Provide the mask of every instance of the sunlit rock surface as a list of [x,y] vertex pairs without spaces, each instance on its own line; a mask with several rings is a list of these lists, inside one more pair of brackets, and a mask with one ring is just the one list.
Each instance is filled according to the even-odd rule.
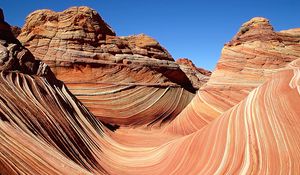
[[256,17],[245,23],[241,27],[238,33],[234,36],[232,40],[226,44],[222,50],[221,57],[209,80],[198,92],[192,101],[176,119],[168,127],[165,131],[181,134],[188,134],[198,130],[227,110],[234,106],[243,99],[256,87],[260,85],[265,81],[273,74],[279,71],[286,69],[287,64],[295,60],[300,58],[300,42],[299,28],[280,32],[275,32],[268,20],[260,17]]
[[[132,159],[124,159],[121,157],[116,158],[111,162],[122,162],[122,167],[110,171],[110,173],[147,174],[252,174],[275,174],[279,172],[283,174],[296,174],[300,169],[298,162],[300,158],[299,149],[298,145],[300,141],[299,117],[300,111],[298,104],[300,100],[300,84],[299,59],[296,67],[274,74],[271,79],[256,88],[243,100],[235,106],[224,113],[218,118],[206,125],[206,127],[191,134],[171,141],[158,147],[147,149],[138,148],[144,151],[138,157],[137,151],[131,154],[130,151],[122,152],[122,149],[118,149],[124,156],[129,154]],[[120,167],[113,163],[107,166]],[[126,171],[130,168],[130,172]]]
[[27,17],[26,22],[18,38],[33,54],[36,58],[48,64],[58,79],[64,81],[72,93],[102,122],[124,126],[138,126],[142,125],[151,126],[156,125],[158,126],[175,118],[193,98],[197,89],[193,87],[189,79],[170,55],[157,41],[150,37],[143,34],[124,37],[120,37],[116,36],[114,31],[106,24],[97,12],[87,7],[73,7],[61,12],[55,12],[48,10],[39,10],[32,13]]
[[[58,80],[46,64],[38,60],[24,47],[15,39],[10,27],[4,20],[3,14],[0,12],[0,56],[1,60],[0,75],[0,174],[8,175],[19,174],[147,174],[248,174],[297,174],[300,170],[299,164],[300,158],[300,59],[295,59],[291,61],[272,73],[267,75],[264,81],[254,87],[252,91],[245,93],[245,97],[235,104],[228,105],[228,110],[224,111],[227,103],[232,97],[215,96],[216,103],[208,103],[212,96],[222,91],[206,89],[210,84],[202,87],[190,104],[172,122],[165,125],[164,129],[146,130],[142,128],[128,128],[122,127],[113,132],[104,125],[70,92],[65,84]],[[195,119],[201,115],[207,117],[206,123],[202,124],[197,120],[193,120],[183,123],[178,120]],[[295,37],[298,30],[294,29],[282,32]],[[223,106],[218,107],[220,97],[224,98]],[[177,121],[177,127],[183,126],[181,132],[174,127]],[[196,113],[202,110],[207,113]],[[186,130],[189,124],[192,129]],[[173,127],[174,130],[166,130]]]
[[[79,102],[66,88],[64,84],[56,79],[48,66],[40,61],[35,59],[32,54],[15,39],[9,25],[1,19],[0,24],[0,58],[1,58],[0,71],[0,174],[10,175],[13,174],[91,174],[91,172],[101,174],[105,171],[96,160],[98,156],[93,154],[90,148],[93,147],[93,141],[83,139],[96,134],[100,138],[102,133],[101,125]],[[98,126],[98,129],[91,132],[83,128],[91,125]]]

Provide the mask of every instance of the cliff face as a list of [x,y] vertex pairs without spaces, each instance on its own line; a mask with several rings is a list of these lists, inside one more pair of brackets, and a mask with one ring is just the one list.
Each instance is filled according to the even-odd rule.
[[150,37],[143,34],[124,37],[118,37],[112,29],[103,20],[97,12],[87,7],[73,7],[62,12],[55,12],[48,10],[39,10],[32,13],[27,17],[26,22],[18,38],[33,54],[37,58],[48,64],[58,79],[64,81],[73,93],[103,122],[127,126],[134,125],[147,125],[160,124],[171,120],[188,104],[194,95],[197,89],[193,87],[189,79],[170,55],[157,41]]
[[[228,101],[230,107],[245,98],[251,90],[260,85],[265,81],[273,74],[286,68],[289,63],[300,58],[300,36],[295,32],[300,29],[295,29],[289,32],[276,32],[266,18],[256,17],[245,23],[241,27],[239,31],[230,42],[226,44],[222,50],[221,57],[207,85],[206,90],[211,89],[218,91],[221,96]],[[229,108],[225,108],[226,111]]]

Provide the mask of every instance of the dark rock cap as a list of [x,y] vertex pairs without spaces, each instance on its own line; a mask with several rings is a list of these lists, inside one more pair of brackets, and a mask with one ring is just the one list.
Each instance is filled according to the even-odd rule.
[[0,22],[4,22],[4,16],[3,11],[0,7]]

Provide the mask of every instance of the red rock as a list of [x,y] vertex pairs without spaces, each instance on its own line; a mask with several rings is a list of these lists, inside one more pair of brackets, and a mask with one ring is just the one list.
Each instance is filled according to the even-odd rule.
[[231,41],[224,46],[220,59],[208,82],[202,87],[189,105],[184,110],[165,130],[179,134],[189,134],[200,129],[245,98],[253,89],[260,85],[265,81],[273,74],[279,71],[284,70],[289,63],[300,58],[300,49],[299,40],[300,42],[299,28],[281,32],[275,32],[267,19],[259,17],[256,17],[245,23]]
[[33,54],[37,58],[48,64],[51,68],[57,78],[65,82],[72,93],[99,119],[105,123],[130,126],[136,126],[145,125],[150,126],[155,125],[159,126],[175,118],[178,113],[190,102],[196,90],[192,85],[190,81],[171,56],[157,41],[150,37],[143,34],[125,37],[120,37],[116,36],[112,29],[105,23],[98,13],[87,7],[73,7],[62,12],[55,12],[48,10],[39,10],[30,14],[27,18],[21,33],[18,38]]
[[[137,148],[123,152],[118,149],[121,152],[122,158],[118,157],[113,158],[113,153],[108,156],[113,164],[104,163],[111,174],[119,174],[123,172],[131,172],[128,174],[233,174],[245,174],[249,173],[260,174],[275,174],[279,171],[285,173],[297,173],[300,169],[296,164],[300,157],[298,152],[299,148],[294,146],[299,144],[300,140],[298,136],[300,132],[299,125],[299,119],[300,110],[297,105],[300,101],[300,70],[299,72],[300,59],[298,59],[298,63],[294,65],[293,69],[286,70],[275,74],[266,82],[252,91],[244,100],[201,129],[189,135],[176,139],[157,147],[146,150],[145,147],[138,148],[141,152],[137,153]],[[128,156],[131,158],[129,162],[119,160]],[[191,126],[194,123],[190,121]]]
[[192,83],[194,87],[194,88],[198,89],[202,86],[208,81],[211,74],[211,72],[202,68],[197,68],[192,62],[192,61],[186,58],[181,58],[177,60],[176,59],[176,63],[178,63],[181,69],[188,77]]
[[[13,36],[7,23],[0,22],[0,50],[2,61],[0,73],[0,174],[275,174],[279,172],[283,174],[297,174],[300,170],[298,163],[300,159],[300,117],[300,58],[286,64],[279,72],[276,68],[273,74],[257,87],[252,90],[245,98],[225,112],[220,111],[219,117],[206,123],[201,129],[194,131],[186,131],[183,125],[183,133],[190,132],[190,135],[182,136],[156,130],[149,131],[139,128],[122,128],[112,133],[94,117],[68,90],[65,84],[57,80],[50,71],[41,71],[47,66],[33,57]],[[187,108],[184,119],[193,118],[198,115],[206,114],[210,117],[214,118],[214,112],[225,108],[222,104],[218,109],[216,104],[223,100],[223,104],[229,104],[233,97],[224,95],[218,86],[213,87],[209,82],[207,86],[201,88],[198,94]],[[294,51],[297,46],[294,41],[299,35],[294,33],[300,30],[291,30],[282,32],[284,36],[290,36],[289,44]],[[230,90],[238,95],[241,87],[234,84],[229,84]],[[190,126],[199,124],[199,120],[189,120]],[[189,111],[190,107],[201,107],[199,114],[199,109]],[[73,64],[75,69],[82,70],[79,64]],[[133,69],[126,68],[121,71],[127,71],[133,74]],[[201,108],[205,105],[211,108],[207,111]],[[8,66],[7,62],[14,62],[13,66]],[[111,86],[101,87],[112,90]],[[179,120],[174,120],[169,126],[173,126],[174,122]],[[71,65],[67,62],[61,66]],[[216,102],[213,106],[213,96]],[[112,72],[116,71],[113,65]],[[142,100],[141,104],[148,101]],[[166,107],[167,103],[161,104]]]
[[[1,62],[0,69],[0,138],[0,174],[87,174],[91,174],[90,172],[101,174],[106,172],[97,161],[96,163],[97,156],[93,155],[89,149],[92,143],[81,138],[93,133],[80,133],[85,125],[103,126],[81,104],[67,89],[65,85],[54,77],[49,67],[40,61],[35,59],[33,55],[16,40],[8,24],[0,21],[0,58]],[[103,131],[92,131],[100,134]]]
[[[0,20],[0,71],[4,72],[15,71],[20,71],[28,74],[45,75],[49,72],[49,67],[43,63],[35,59],[33,55],[26,48],[22,46],[18,40],[16,40],[12,31],[10,25],[5,22]],[[4,19],[2,10],[0,10],[0,19]]]
[[[298,43],[300,37],[292,34],[279,32],[275,32],[266,18],[253,18],[242,26],[239,33],[223,48],[221,57],[209,82],[208,82],[211,86],[226,85],[230,87],[247,86],[253,89],[255,87],[263,82],[272,74],[285,68],[288,63],[299,58],[299,50],[300,46]],[[244,33],[242,32],[246,28]]]

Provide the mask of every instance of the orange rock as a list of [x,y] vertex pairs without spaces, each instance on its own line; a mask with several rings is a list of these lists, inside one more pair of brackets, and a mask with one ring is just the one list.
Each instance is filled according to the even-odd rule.
[[[265,81],[251,91],[243,100],[236,102],[231,100],[242,98],[241,87],[231,83],[228,90],[237,97],[226,96],[220,87],[209,84],[201,89],[197,95],[186,109],[184,114],[180,114],[169,126],[175,126],[177,118],[187,120],[184,124],[192,126],[192,130],[186,130],[179,120],[177,127],[182,126],[182,133],[175,127],[167,133],[160,130],[146,130],[139,128],[122,128],[113,133],[100,122],[72,95],[63,82],[57,80],[50,70],[46,71],[47,65],[38,60],[15,39],[8,25],[0,20],[0,54],[2,62],[0,72],[0,174],[278,174],[297,174],[300,170],[299,164],[300,156],[300,108],[300,59],[296,59],[279,69],[274,69],[274,74],[270,75]],[[116,101],[120,102],[130,95],[140,91],[138,88],[128,93],[121,90],[122,82],[115,85],[108,83],[98,89],[107,89],[104,94],[109,95],[114,91],[119,91],[114,86],[118,87],[123,96],[113,96],[98,100]],[[152,98],[151,93],[155,93],[165,85],[174,91],[179,90],[183,92],[183,88],[172,88],[172,84],[153,84],[148,88],[155,88],[147,93],[141,88],[141,98]],[[138,101],[132,106],[120,106],[133,112],[138,106],[148,102],[152,105],[156,105],[152,100],[134,99]],[[176,100],[169,101],[163,100],[158,100],[160,104],[172,112],[170,105],[178,105]],[[82,84],[85,89],[98,91],[96,86],[91,82]],[[128,71],[134,77],[134,70],[147,73],[147,70],[125,68],[120,71]],[[115,65],[110,68],[112,73],[106,76],[117,75],[113,79],[117,79],[123,74],[116,74]],[[196,120],[198,115],[202,120],[205,113],[208,121],[205,125]],[[286,35],[298,37],[294,32],[299,30],[290,30],[282,32]],[[71,70],[83,70],[85,66],[74,64]],[[165,93],[160,98],[173,99],[170,94]],[[152,108],[151,111],[154,116],[158,109]],[[146,85],[144,81],[140,80],[140,86]],[[79,82],[85,78],[78,76]],[[151,83],[153,76],[148,75]],[[237,103],[232,107],[228,106],[233,103]],[[110,71],[99,69],[105,73]],[[226,112],[222,112],[225,108],[229,108]],[[61,66],[71,64],[67,62]],[[191,133],[185,136],[179,135]],[[171,134],[172,131],[179,133]],[[219,116],[213,120],[215,115]],[[96,66],[92,64],[87,66]]]
[[279,32],[275,32],[267,19],[259,17],[256,17],[243,24],[241,28],[231,41],[224,46],[220,59],[208,82],[202,87],[189,105],[184,110],[165,130],[179,134],[189,134],[200,129],[215,118],[235,105],[245,98],[252,90],[260,85],[265,81],[273,74],[279,71],[284,70],[289,63],[300,58],[300,50],[299,39],[300,41],[299,29],[295,29]]
[[202,86],[208,81],[211,74],[211,72],[202,68],[197,68],[192,62],[192,61],[186,58],[181,58],[177,60],[176,59],[176,63],[178,63],[181,69],[188,77],[192,83],[194,87],[194,88],[198,89]]
[[105,123],[130,126],[138,126],[143,125],[150,126],[155,125],[159,126],[175,118],[184,108],[188,104],[195,94],[196,89],[192,85],[189,79],[172,57],[157,41],[150,37],[143,34],[125,37],[120,37],[116,36],[112,29],[106,24],[97,12],[87,7],[73,7],[61,12],[55,12],[48,10],[39,10],[32,13],[27,17],[26,22],[18,38],[33,54],[37,58],[48,64],[56,76],[67,84],[71,92],[101,120]]

